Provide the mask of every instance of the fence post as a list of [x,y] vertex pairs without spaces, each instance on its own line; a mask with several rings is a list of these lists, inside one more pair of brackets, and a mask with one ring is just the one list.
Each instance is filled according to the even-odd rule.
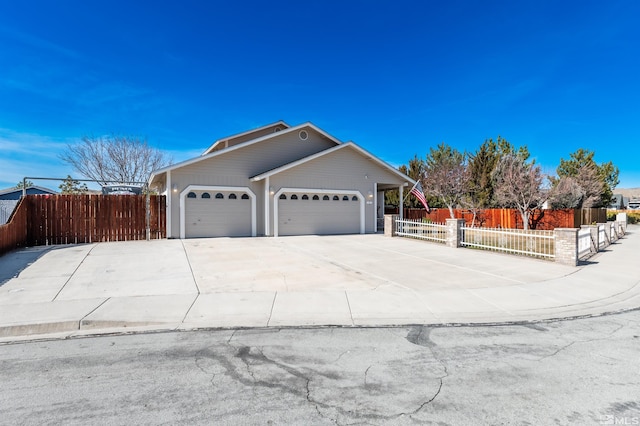
[[384,235],[390,237],[394,237],[396,236],[397,228],[396,221],[399,217],[399,215],[384,215]]
[[598,226],[596,225],[582,225],[581,228],[584,229],[589,229],[591,234],[591,253],[596,254],[599,250],[599,233]]
[[446,240],[445,244],[449,247],[456,248],[460,247],[463,237],[462,232],[462,228],[465,223],[464,219],[450,219],[446,219]]
[[573,266],[578,266],[578,233],[579,229],[575,228],[554,228],[555,246],[555,261],[561,264]]

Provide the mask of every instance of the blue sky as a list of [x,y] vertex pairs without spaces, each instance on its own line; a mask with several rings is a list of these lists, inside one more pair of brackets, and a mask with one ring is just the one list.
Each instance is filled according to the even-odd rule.
[[[460,150],[474,151],[486,139],[501,135],[517,146],[526,145],[546,172],[553,173],[560,160],[579,148],[595,150],[597,162],[613,161],[620,169],[620,188],[640,186],[640,2],[634,1],[294,1],[289,2],[211,1],[0,1],[0,188],[14,185],[25,176],[79,176],[58,158],[68,143],[74,143],[84,135],[128,134],[146,137],[152,145],[170,152],[176,162],[196,156],[218,138],[279,120],[294,124],[310,121],[343,141],[352,140],[396,167],[443,141]],[[56,188],[55,182],[36,182]]]

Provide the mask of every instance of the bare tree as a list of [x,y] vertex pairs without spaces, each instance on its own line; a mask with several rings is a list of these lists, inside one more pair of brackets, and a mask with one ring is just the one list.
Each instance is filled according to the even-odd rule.
[[572,209],[579,208],[582,204],[585,195],[583,190],[573,177],[565,176],[556,181],[556,182],[550,193],[549,199],[551,207],[555,209]]
[[540,167],[532,163],[527,163],[522,156],[513,155],[509,154],[501,158],[494,173],[495,181],[495,193],[496,199],[501,206],[516,208],[519,212],[523,221],[523,226],[525,230],[529,228],[529,219],[532,211],[541,207],[548,197],[543,187],[543,182],[545,177]]
[[593,163],[588,163],[579,168],[573,176],[563,176],[558,179],[554,180],[555,184],[551,192],[550,199],[552,207],[557,208],[588,208],[597,207],[603,205],[606,194],[606,188],[599,171],[598,167]]
[[74,167],[79,173],[88,178],[96,180],[102,184],[120,183],[146,182],[152,171],[168,165],[171,161],[164,152],[148,145],[147,140],[136,137],[126,136],[90,137],[84,136],[79,144],[67,145],[67,150],[61,155],[61,159]]
[[441,143],[436,149],[432,148],[426,158],[422,183],[425,193],[437,197],[448,207],[451,219],[455,217],[453,209],[459,205],[463,197],[467,194],[468,184],[468,173],[466,161],[466,155],[443,143]]

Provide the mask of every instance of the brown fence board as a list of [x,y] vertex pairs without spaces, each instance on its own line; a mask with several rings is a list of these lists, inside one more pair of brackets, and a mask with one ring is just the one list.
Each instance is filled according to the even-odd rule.
[[8,252],[16,248],[23,247],[26,245],[27,235],[28,206],[24,199],[19,202],[8,221],[6,224],[0,226],[0,255]]
[[[82,195],[29,195],[22,199],[7,224],[0,226],[0,255],[18,247],[55,244],[72,244],[109,241],[146,240],[146,196]],[[166,200],[164,196],[152,195],[150,199],[150,239],[166,238],[165,220],[166,212]]]

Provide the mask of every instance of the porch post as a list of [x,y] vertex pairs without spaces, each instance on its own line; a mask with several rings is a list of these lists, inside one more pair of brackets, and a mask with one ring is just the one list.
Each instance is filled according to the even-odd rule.
[[403,190],[404,186],[402,185],[400,186],[399,187],[399,219],[401,220],[403,219],[404,199]]
[[269,186],[270,184],[270,180],[268,176],[264,179],[264,235],[269,237],[270,231],[270,218],[269,216],[270,210],[269,206],[270,202],[270,190]]

